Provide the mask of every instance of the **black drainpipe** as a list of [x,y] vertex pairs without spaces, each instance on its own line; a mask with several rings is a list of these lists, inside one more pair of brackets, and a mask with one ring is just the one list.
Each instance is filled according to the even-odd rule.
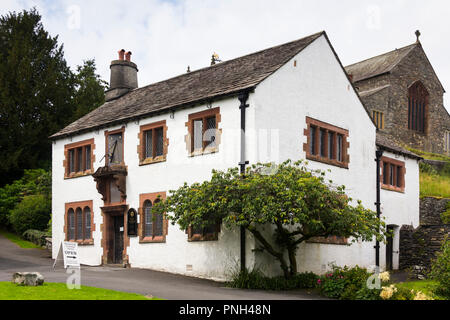
[[[239,108],[241,112],[241,142],[240,163],[239,161],[240,171],[241,175],[244,177],[246,169],[246,165],[248,165],[250,161],[245,161],[246,157],[245,150],[246,152],[245,143],[245,139],[246,117],[246,108],[250,107],[246,103],[249,96],[249,92],[244,92],[239,94],[238,98],[240,102],[240,106]],[[244,271],[246,267],[246,240],[245,235],[246,237],[245,227],[240,226],[240,251],[241,271]]]
[[[376,168],[376,187],[377,189],[376,194],[376,198],[377,198],[375,203],[377,211],[377,218],[380,219],[381,215],[381,204],[380,191],[381,193],[380,186],[380,182],[381,178],[380,169],[381,158],[383,155],[383,150],[379,148],[376,152],[376,158],[375,160],[377,165]],[[379,269],[380,263],[380,244],[378,240],[377,239],[375,247],[374,247],[376,251],[375,254],[376,265]]]

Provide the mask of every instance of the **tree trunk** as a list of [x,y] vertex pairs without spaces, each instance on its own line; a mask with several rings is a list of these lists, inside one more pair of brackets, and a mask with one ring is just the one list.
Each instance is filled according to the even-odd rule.
[[287,248],[289,257],[290,267],[290,276],[295,276],[293,275],[297,274],[297,270],[296,251],[296,246],[292,247],[291,246]]

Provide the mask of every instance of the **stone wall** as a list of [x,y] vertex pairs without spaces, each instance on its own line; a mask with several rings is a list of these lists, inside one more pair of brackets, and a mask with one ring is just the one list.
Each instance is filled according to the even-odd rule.
[[440,248],[445,236],[450,235],[450,225],[444,225],[440,217],[441,213],[447,210],[447,203],[450,202],[450,199],[423,198],[420,202],[420,225],[416,230],[411,226],[403,225],[400,231],[400,257],[399,268],[402,270],[411,269],[415,275],[420,278],[425,275],[430,268],[432,262]]

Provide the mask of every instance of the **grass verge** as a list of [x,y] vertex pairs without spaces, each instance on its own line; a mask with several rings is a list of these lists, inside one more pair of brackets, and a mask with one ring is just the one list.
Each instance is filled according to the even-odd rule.
[[447,300],[447,298],[434,294],[434,292],[439,284],[435,281],[429,280],[421,280],[419,281],[407,281],[409,282],[395,283],[396,287],[401,288],[405,288],[409,290],[413,290],[416,292],[420,291],[428,296],[429,296],[437,300]]
[[8,239],[20,247],[25,249],[38,248],[40,249],[43,248],[31,242],[24,240],[17,235],[13,233],[4,230],[0,230],[0,234]]
[[148,298],[139,294],[121,292],[117,291],[91,287],[81,286],[81,289],[68,289],[65,283],[45,283],[41,286],[33,287],[19,286],[10,282],[0,282],[0,300],[160,300],[156,297]]
[[441,175],[429,174],[421,171],[420,176],[420,198],[428,197],[450,198],[450,178],[446,175]]

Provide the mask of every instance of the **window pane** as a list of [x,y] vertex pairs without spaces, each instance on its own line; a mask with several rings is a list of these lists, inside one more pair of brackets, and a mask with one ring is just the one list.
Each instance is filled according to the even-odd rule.
[[328,158],[330,159],[334,159],[333,154],[334,135],[334,133],[333,132],[329,132],[328,135]]
[[156,215],[155,216],[155,234],[153,235],[158,236],[163,236],[163,214],[158,214]]
[[320,146],[319,144],[320,155],[321,157],[325,157],[325,151],[327,147],[326,142],[326,131],[322,129],[320,129],[319,136]]
[[316,143],[316,127],[312,126],[310,128],[310,153],[311,155],[315,155],[316,153],[315,154],[316,147],[315,149]]
[[82,157],[82,148],[77,148],[76,151],[76,155],[77,159],[76,164],[76,171],[78,172],[82,171],[82,166],[83,162]]
[[388,165],[387,163],[383,163],[383,184],[387,185],[388,183]]
[[153,236],[153,229],[152,210],[152,203],[148,200],[147,199],[144,203],[144,216],[145,220],[144,231],[144,237]]
[[203,235],[203,228],[199,226],[193,226],[192,228],[192,232],[193,236],[195,234]]
[[194,134],[193,132],[194,138],[194,150],[199,150],[203,149],[203,125],[203,121],[201,120],[194,120],[194,127],[193,125]]
[[402,185],[402,171],[403,171],[401,166],[397,166],[397,181],[396,186],[400,188]]
[[158,128],[155,130],[156,138],[156,155],[154,156],[162,156],[163,154],[164,145],[163,132],[163,128]]
[[110,159],[110,163],[115,164],[119,164],[123,162],[123,140],[122,133],[117,133],[119,134],[113,134],[108,136],[108,146]]
[[69,149],[69,173],[75,172],[75,149],[71,149],[70,151]]
[[216,146],[216,141],[215,143],[216,137],[216,118],[215,116],[213,117],[207,118],[206,123],[207,121],[207,128],[205,134],[205,141],[207,141],[208,142],[207,147],[209,147],[211,148]]
[[90,170],[91,168],[91,146],[86,146],[85,149],[86,158],[85,165],[85,170]]
[[78,240],[82,240],[83,238],[83,227],[82,212],[81,208],[77,208],[76,211],[76,239]]
[[394,176],[395,166],[391,164],[390,167],[390,175],[389,184],[393,186],[394,186]]
[[339,134],[338,133],[337,140],[337,160],[341,162],[343,161],[343,136]]
[[151,130],[145,132],[145,158],[149,158],[153,157],[153,144],[152,135],[153,131]]
[[85,225],[85,232],[84,239],[91,239],[91,211],[89,207],[87,207],[84,209]]
[[208,226],[204,228],[204,233],[207,234],[215,233],[216,231],[216,226],[215,224],[212,224],[208,225]]
[[68,240],[75,240],[75,214],[73,209],[69,209],[68,214]]

